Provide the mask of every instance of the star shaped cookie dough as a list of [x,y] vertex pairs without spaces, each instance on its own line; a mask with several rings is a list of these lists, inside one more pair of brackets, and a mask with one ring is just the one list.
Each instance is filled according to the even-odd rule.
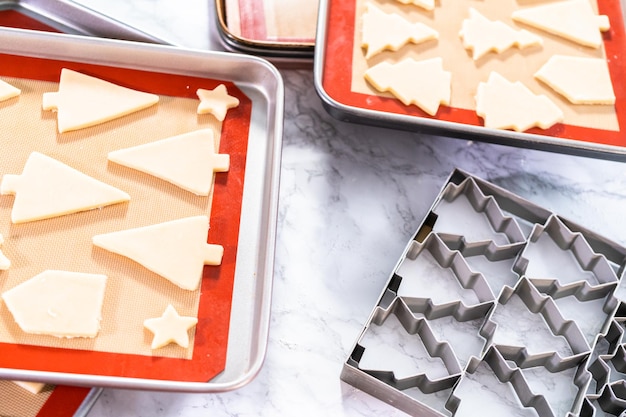
[[224,120],[227,110],[239,106],[239,100],[235,97],[229,95],[224,85],[220,84],[214,90],[198,89],[196,93],[201,102],[198,106],[197,111],[198,114],[212,113],[220,122]]
[[189,339],[188,330],[197,324],[198,319],[194,317],[180,316],[173,306],[170,303],[161,317],[145,319],[144,323],[144,327],[151,331],[154,335],[153,340],[151,345],[151,349],[157,349],[173,342],[184,348],[189,347]]

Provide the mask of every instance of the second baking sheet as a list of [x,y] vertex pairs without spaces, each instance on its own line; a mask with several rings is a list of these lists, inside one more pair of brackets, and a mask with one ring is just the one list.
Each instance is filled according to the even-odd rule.
[[[521,50],[514,48],[499,54],[491,53],[475,62],[464,47],[459,34],[462,23],[469,15],[470,7],[478,10],[491,20],[501,20],[519,30],[522,26],[511,21],[511,11],[538,4],[512,0],[500,1],[488,1],[464,0],[452,6],[444,2],[436,3],[434,10],[428,11],[411,4],[405,5],[395,1],[379,0],[344,2],[323,0],[320,10],[315,69],[316,87],[328,110],[337,117],[360,122],[414,130],[421,130],[454,136],[570,153],[580,153],[613,158],[621,157],[625,154],[623,137],[621,130],[625,123],[622,103],[626,96],[621,78],[624,70],[620,57],[626,48],[621,3],[601,0],[589,2],[597,12],[610,18],[611,29],[603,34],[603,45],[599,50],[583,47],[525,26],[523,28],[541,35],[545,45]],[[496,71],[513,81],[523,80],[535,94],[544,94],[564,109],[565,121],[548,129],[532,128],[524,132],[486,128],[475,110],[475,99],[478,83],[485,81],[491,71]],[[452,94],[450,106],[441,106],[435,116],[430,116],[415,106],[406,106],[390,94],[378,92],[362,77],[366,69],[382,62],[396,63],[408,57],[420,60],[442,56],[445,70],[452,73]],[[574,106],[532,77],[549,56],[557,54],[605,58],[608,64],[617,100],[615,106]],[[363,15],[367,4],[373,4],[387,13],[396,13],[409,21],[427,24],[439,33],[438,39],[415,45],[407,44],[395,51],[385,51],[366,60],[361,44]]]

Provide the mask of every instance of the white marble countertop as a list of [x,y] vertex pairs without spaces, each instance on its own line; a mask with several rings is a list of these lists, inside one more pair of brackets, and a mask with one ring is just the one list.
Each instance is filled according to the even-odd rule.
[[[286,108],[275,271],[270,336],[266,361],[258,376],[246,386],[233,392],[218,394],[180,394],[106,389],[89,413],[89,417],[172,416],[403,416],[402,412],[340,381],[339,377],[342,366],[404,247],[419,225],[450,172],[457,167],[504,187],[622,244],[626,244],[626,165],[619,163],[342,123],[332,118],[323,108],[313,86],[313,75],[311,70],[281,70],[286,86]],[[80,1],[146,31],[187,47],[208,49],[216,46],[210,30],[210,0],[188,0],[176,2],[169,0],[82,0]]]

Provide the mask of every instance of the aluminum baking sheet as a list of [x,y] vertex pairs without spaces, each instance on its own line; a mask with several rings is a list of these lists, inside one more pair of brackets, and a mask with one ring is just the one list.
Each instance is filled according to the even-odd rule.
[[119,21],[70,0],[0,0],[0,26],[12,27],[44,31],[51,31],[72,34],[164,44],[169,42],[129,26]]
[[279,64],[290,64],[311,65],[313,59],[318,5],[316,1],[304,0],[244,0],[216,0],[215,5],[218,32],[222,43],[226,49],[261,56]]
[[[2,76],[53,81],[61,67],[69,67],[113,80],[125,80],[128,86],[163,95],[163,105],[185,98],[197,100],[194,93],[199,86],[210,88],[222,82],[240,99],[240,106],[229,112],[222,127],[221,150],[231,155],[231,167],[226,178],[216,182],[211,211],[211,231],[208,238],[221,240],[226,252],[220,268],[206,268],[199,298],[198,315],[199,319],[189,356],[118,352],[117,346],[111,351],[90,349],[88,344],[80,348],[22,343],[0,343],[0,378],[41,381],[65,385],[98,386],[192,392],[218,392],[238,388],[252,379],[261,367],[266,349],[271,294],[284,95],[281,76],[272,65],[258,58],[225,53],[194,51],[163,46],[69,35],[38,33],[16,29],[2,29],[0,35],[3,56]],[[135,120],[160,130],[165,125],[176,126],[182,122],[179,118],[149,121],[156,113],[149,113]],[[57,145],[65,147],[80,144],[80,136],[57,138]],[[125,142],[129,135],[112,139]],[[117,320],[114,327],[125,325],[124,321]],[[83,151],[77,150],[72,155],[80,155]]]
[[[610,159],[624,159],[626,155],[626,108],[626,87],[622,81],[626,68],[622,57],[626,50],[626,40],[623,21],[623,2],[611,0],[591,0],[600,13],[609,17],[612,29],[603,33],[603,46],[615,90],[616,104],[612,110],[606,106],[583,106],[587,122],[576,119],[571,124],[560,123],[546,130],[535,128],[522,132],[484,128],[474,109],[475,80],[485,80],[492,69],[496,69],[507,78],[508,72],[524,72],[536,93],[546,95],[563,109],[566,115],[582,113],[581,107],[573,108],[560,96],[531,77],[541,64],[530,66],[530,50],[512,50],[500,55],[493,53],[475,62],[463,47],[459,36],[460,24],[467,14],[458,13],[459,8],[472,6],[486,13],[492,7],[498,7],[510,1],[490,0],[486,3],[472,0],[448,6],[455,8],[455,25],[449,19],[437,27],[435,17],[447,6],[445,2],[436,3],[434,12],[425,12],[415,5],[391,4],[382,0],[321,0],[316,43],[314,72],[316,89],[329,113],[342,120],[516,146]],[[417,59],[440,56],[445,53],[438,48],[448,47],[460,52],[444,62],[444,69],[452,72],[452,94],[451,107],[441,106],[436,116],[430,116],[415,106],[406,106],[388,93],[378,93],[364,81],[362,74],[367,67],[383,61],[394,62],[407,55]],[[388,12],[395,11],[408,20],[422,22],[439,31],[439,39],[426,44],[404,46],[395,52],[385,51],[367,60],[360,45],[362,15],[367,1],[373,2]],[[569,54],[598,55],[598,51],[585,50],[536,31],[544,38],[544,46],[539,50],[548,52],[549,48],[568,48]],[[604,113],[612,119],[610,123],[601,122]],[[463,74],[455,73],[455,68],[466,68]],[[454,93],[465,93],[457,100]],[[457,107],[453,107],[460,102],[467,103]]]

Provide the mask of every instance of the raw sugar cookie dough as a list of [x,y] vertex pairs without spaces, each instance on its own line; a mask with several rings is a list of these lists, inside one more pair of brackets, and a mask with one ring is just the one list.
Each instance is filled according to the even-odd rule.
[[22,223],[67,215],[83,211],[102,208],[109,205],[127,202],[131,199],[128,194],[112,186],[102,182],[75,169],[53,158],[38,152],[32,152],[27,159],[22,174],[3,174],[0,184],[0,195],[15,195],[10,219],[14,223]]
[[213,131],[209,129],[202,129],[137,146],[109,152],[108,159],[113,162],[138,170],[169,182],[197,195],[207,197],[210,193],[214,180],[215,172],[225,172],[229,170],[230,159],[228,154],[219,154],[216,149]]
[[0,79],[0,102],[19,96],[21,94],[21,90],[5,81],[4,81]]
[[99,274],[94,274],[64,271],[47,270],[20,284],[2,293],[2,299],[6,305],[21,330],[27,333],[54,336],[64,338],[72,338],[76,337],[91,338],[96,337],[100,329],[101,312],[106,288],[107,276]]
[[[434,9],[430,12],[416,5],[378,0],[356,0],[354,44],[352,60],[351,92],[395,98],[391,92],[379,92],[364,76],[367,70],[383,62],[395,64],[410,58],[420,61],[435,58],[442,58],[444,68],[452,72],[450,107],[476,111],[476,96],[479,84],[487,82],[491,73],[496,72],[508,80],[520,82],[536,95],[544,95],[557,105],[563,113],[563,123],[597,129],[619,131],[615,107],[611,105],[585,104],[573,104],[563,95],[534,76],[553,55],[590,58],[607,61],[603,44],[596,48],[588,47],[529,25],[513,21],[513,12],[531,7],[514,0],[463,0],[436,2]],[[384,50],[366,59],[367,49],[363,47],[363,17],[367,11],[368,4],[373,4],[385,13],[394,13],[412,23],[422,23],[437,31],[439,38],[418,44],[406,43],[396,51]],[[470,8],[492,22],[497,21],[517,31],[525,31],[541,39],[540,43],[531,43],[524,48],[512,47],[498,52],[490,50],[474,60],[472,50],[465,47],[461,33],[464,21],[471,18]],[[596,32],[602,36],[603,19],[596,15]],[[593,13],[598,13],[597,0],[589,0]]]
[[136,112],[156,104],[160,100],[157,95],[143,92],[121,86],[102,79],[64,68],[61,71],[58,92],[44,92],[42,106],[43,110],[56,112],[58,120],[58,131],[61,133],[93,126]]

